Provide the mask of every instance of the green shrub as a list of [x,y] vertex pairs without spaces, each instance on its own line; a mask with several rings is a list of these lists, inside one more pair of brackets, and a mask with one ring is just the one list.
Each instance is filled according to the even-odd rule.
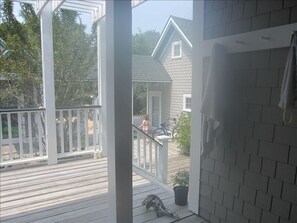
[[183,154],[189,155],[190,154],[190,150],[191,132],[191,114],[189,113],[181,113],[176,124],[176,134],[175,139],[178,144],[178,148],[182,151]]
[[188,187],[189,185],[189,172],[185,170],[181,171],[178,171],[173,177],[172,175],[173,186],[179,186]]

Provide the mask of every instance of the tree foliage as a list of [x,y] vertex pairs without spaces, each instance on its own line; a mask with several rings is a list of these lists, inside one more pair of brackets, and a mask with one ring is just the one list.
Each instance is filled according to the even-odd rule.
[[176,131],[176,134],[175,139],[178,144],[178,148],[180,149],[183,154],[188,155],[190,154],[191,128],[191,113],[181,113],[181,115],[179,117],[175,127]]
[[65,10],[61,10],[53,16],[54,44],[55,71],[56,89],[56,102],[57,106],[68,106],[88,104],[92,103],[92,96],[96,95],[97,83],[91,75],[92,70],[91,69],[94,65],[96,54],[96,48],[92,45],[94,36],[85,33],[85,26],[76,22],[78,16],[77,12]]
[[[35,14],[29,15],[27,10],[22,13],[26,16],[26,21],[28,24],[20,24],[13,14],[13,9],[14,3],[9,0],[4,0],[1,6],[1,13],[0,36],[6,43],[6,47],[13,52],[9,58],[5,59],[1,56],[0,61],[0,72],[2,92],[0,96],[0,104],[7,104],[7,102],[17,102],[20,104],[26,104],[26,106],[31,107],[34,105],[34,101],[32,89],[32,86],[40,86],[41,79],[40,58],[40,51],[36,45],[38,45],[36,33],[31,30],[35,27],[30,25],[31,23],[32,16],[36,16]],[[23,5],[21,6],[27,9],[33,6],[29,5]],[[21,93],[26,96],[25,99],[21,98]]]
[[136,115],[142,115],[146,114],[146,110],[147,98],[146,100],[147,94],[147,87],[146,83],[134,83],[133,86],[133,114]]
[[[13,14],[14,3],[9,0],[4,0],[1,4],[1,11],[0,36],[6,43],[7,48],[13,51],[11,56],[6,59],[0,57],[0,84],[3,90],[0,96],[0,107],[3,102],[16,100],[18,105],[22,105],[25,107],[35,107],[42,104],[42,72],[41,59],[40,26],[39,18],[36,15],[31,4],[21,4],[21,15],[24,20],[23,24],[18,21]],[[97,82],[90,78],[90,68],[95,60],[96,50],[94,46],[94,34],[85,34],[85,27],[82,23],[77,23],[79,16],[77,12],[65,10],[59,10],[53,17],[54,52],[56,107],[81,105],[91,103],[91,96],[96,94],[96,86]],[[24,99],[19,96],[25,95]]]
[[[154,30],[150,30],[143,33],[140,31],[132,37],[132,50],[133,54],[140,55],[151,55],[152,52],[157,42],[160,35],[159,33]],[[142,115],[146,114],[147,94],[147,88],[146,83],[134,83],[133,86],[133,114],[138,115]]]
[[158,32],[154,30],[147,31],[143,33],[139,30],[139,33],[136,33],[132,38],[132,50],[133,54],[140,55],[151,55],[152,52],[158,40],[160,35],[159,32]]

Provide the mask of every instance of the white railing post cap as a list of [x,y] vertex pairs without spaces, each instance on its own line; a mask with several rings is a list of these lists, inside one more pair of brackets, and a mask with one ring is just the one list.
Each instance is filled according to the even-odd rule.
[[161,136],[157,136],[158,139],[163,141],[171,139],[171,137],[169,136],[163,135],[159,135]]

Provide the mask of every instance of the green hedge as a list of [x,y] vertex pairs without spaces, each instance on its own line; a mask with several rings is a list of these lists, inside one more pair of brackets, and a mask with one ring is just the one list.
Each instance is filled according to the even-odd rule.
[[191,113],[181,113],[176,124],[176,134],[175,139],[178,144],[178,148],[180,149],[183,154],[188,155],[190,154],[190,150],[191,132]]

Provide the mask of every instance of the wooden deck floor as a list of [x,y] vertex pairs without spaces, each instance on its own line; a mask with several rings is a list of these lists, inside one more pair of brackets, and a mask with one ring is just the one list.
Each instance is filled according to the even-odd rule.
[[[0,182],[1,191],[0,192],[0,223],[67,223],[91,223],[108,222],[108,193],[107,170],[107,158],[97,159],[88,158],[69,161],[63,161],[54,166],[40,165],[34,165],[29,167],[1,169]],[[172,192],[161,187],[157,184],[146,179],[134,173],[133,176],[133,210],[134,222],[175,222],[177,219],[165,216],[157,219],[153,210],[147,210],[141,206],[142,200],[149,194],[154,193],[161,197],[167,207],[176,212],[181,218],[180,222],[205,222],[205,221],[189,212],[186,207],[175,206]]]
[[174,176],[178,171],[183,170],[189,170],[190,164],[190,157],[188,156],[182,155],[175,142],[169,142],[168,149],[168,185],[171,186],[172,184],[172,176]]

